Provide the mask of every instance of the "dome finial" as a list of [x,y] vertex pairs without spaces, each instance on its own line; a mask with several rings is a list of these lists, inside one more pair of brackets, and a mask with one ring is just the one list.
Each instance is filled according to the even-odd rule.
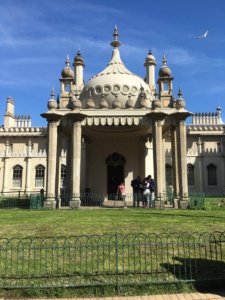
[[67,53],[66,59],[66,63],[65,61],[66,67],[69,67],[70,63],[69,59],[69,55]]
[[166,55],[164,53],[163,58],[162,62],[164,66],[165,64],[166,66],[167,60],[166,59]]
[[110,43],[112,47],[113,46],[114,48],[118,48],[121,44],[122,43],[118,41],[118,36],[119,36],[117,27],[115,24],[114,31],[114,35],[113,33],[114,39],[115,40]]
[[180,87],[179,88],[178,94],[179,98],[181,98],[183,94],[182,95],[182,91]]
[[50,95],[52,98],[53,100],[55,95],[54,91],[54,87],[52,87],[51,94]]

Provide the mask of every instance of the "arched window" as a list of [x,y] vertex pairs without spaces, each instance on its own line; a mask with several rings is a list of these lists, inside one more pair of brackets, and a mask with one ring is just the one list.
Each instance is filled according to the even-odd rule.
[[211,164],[207,166],[208,183],[209,186],[216,186],[217,184],[217,167],[213,164]]
[[67,169],[65,165],[61,165],[61,174],[60,179],[61,183],[60,181],[61,187],[61,188],[66,187],[66,181],[67,173]]
[[13,187],[21,188],[22,186],[22,174],[23,168],[19,165],[17,165],[13,167]]
[[38,165],[37,167],[36,165],[35,176],[35,187],[44,187],[44,180],[45,170],[44,166],[40,165]]
[[172,185],[172,169],[171,165],[167,164],[166,165],[166,185]]
[[192,164],[188,164],[187,166],[187,170],[188,184],[189,186],[193,186],[195,185],[195,181],[194,166]]

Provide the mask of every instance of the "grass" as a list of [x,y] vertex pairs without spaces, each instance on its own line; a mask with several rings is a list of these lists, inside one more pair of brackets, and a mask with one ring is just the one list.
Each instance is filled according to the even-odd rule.
[[[115,233],[124,233],[122,234],[137,233],[161,233],[202,232],[225,231],[224,219],[225,213],[224,209],[212,210],[158,210],[137,208],[135,209],[131,208],[126,210],[116,208],[114,209],[91,209],[69,210],[36,210],[6,209],[0,210],[0,242],[2,238],[44,237],[52,237],[84,235]],[[17,297],[55,297],[98,297],[115,296],[118,292],[112,287],[104,287],[76,288],[29,289],[0,290],[0,296],[10,298]],[[188,292],[200,289],[193,284],[178,284],[136,285],[120,287],[119,295],[137,295]]]
[[38,211],[14,209],[5,209],[0,211],[1,215],[0,222],[0,238],[27,237],[34,237],[39,236],[43,237],[52,236],[88,235],[93,234],[122,233],[160,233],[164,232],[168,233],[179,232],[200,232],[225,231],[224,219],[225,215],[225,210],[221,209],[216,211],[212,210],[170,210],[134,209],[115,209],[102,209],[58,210],[38,210]]

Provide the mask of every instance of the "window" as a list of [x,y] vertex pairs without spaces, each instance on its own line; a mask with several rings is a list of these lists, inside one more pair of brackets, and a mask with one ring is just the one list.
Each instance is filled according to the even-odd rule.
[[172,167],[168,164],[166,164],[166,185],[172,185]]
[[39,164],[36,168],[35,177],[35,187],[44,187],[44,176],[45,170],[44,166],[40,165]]
[[211,164],[207,166],[208,181],[208,185],[211,186],[216,186],[217,184],[217,169],[215,165],[213,164]]
[[61,188],[66,187],[66,177],[67,173],[66,166],[65,165],[61,165],[61,178],[60,176],[61,184]]
[[190,186],[194,186],[195,184],[194,168],[195,167],[191,164],[189,164],[187,165],[187,169],[188,185]]
[[21,166],[17,165],[14,167],[13,168],[13,187],[21,188],[22,186],[22,174],[23,168]]

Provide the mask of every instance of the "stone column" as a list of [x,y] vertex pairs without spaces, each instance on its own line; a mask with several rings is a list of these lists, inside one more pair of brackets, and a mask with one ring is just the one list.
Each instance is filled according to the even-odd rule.
[[32,144],[30,139],[27,146],[27,156],[26,171],[26,178],[25,191],[28,192],[30,191],[30,180],[31,174],[30,176],[31,162],[31,150]]
[[173,126],[171,128],[171,140],[172,158],[172,183],[174,194],[174,200],[173,198],[174,204],[174,208],[178,208],[179,190],[179,185],[178,166],[178,162],[177,143],[177,135],[176,128],[177,127]]
[[70,203],[70,208],[74,209],[75,208],[79,208],[80,206],[80,183],[81,163],[81,120],[77,120],[73,122],[72,126],[71,147],[72,145],[71,166],[71,189],[72,197]]
[[50,208],[55,209],[56,207],[56,193],[55,195],[56,187],[56,174],[57,154],[57,122],[55,121],[50,121],[48,124],[48,146],[47,167],[47,196],[43,206],[46,208]]
[[177,140],[178,160],[178,171],[179,185],[180,197],[179,204],[181,208],[186,207],[187,207],[188,201],[188,194],[187,173],[187,157],[186,136],[186,122],[183,120],[179,120],[178,119],[176,128],[177,134]]
[[7,192],[8,188],[8,170],[9,166],[8,168],[9,160],[9,150],[10,144],[9,146],[9,142],[7,139],[6,144],[5,156],[4,165],[4,170],[3,185],[3,193],[6,192]]
[[155,119],[157,120],[153,120],[152,124],[153,144],[154,157],[154,161],[155,191],[155,207],[158,208],[162,207],[163,203],[163,165],[162,136],[162,130],[163,120],[159,120]]

